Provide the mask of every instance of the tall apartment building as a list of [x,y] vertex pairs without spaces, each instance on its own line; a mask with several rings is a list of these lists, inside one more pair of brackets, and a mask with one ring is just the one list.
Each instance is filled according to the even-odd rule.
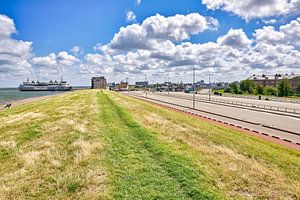
[[101,77],[92,77],[91,82],[91,88],[94,89],[106,89],[107,85],[107,82],[104,76],[99,76]]

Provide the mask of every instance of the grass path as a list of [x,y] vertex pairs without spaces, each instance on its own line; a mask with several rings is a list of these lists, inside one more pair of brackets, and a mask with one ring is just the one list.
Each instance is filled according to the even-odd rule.
[[183,115],[139,100],[116,93],[110,93],[111,98],[120,106],[129,112],[139,125],[157,133],[157,137],[161,142],[168,143],[173,152],[177,152],[182,153],[192,158],[199,168],[212,179],[216,182],[216,186],[218,190],[224,192],[227,197],[233,199],[300,199],[300,152],[266,141],[235,131],[203,121]]
[[100,93],[98,97],[102,110],[101,121],[103,121],[103,128],[105,131],[104,135],[108,143],[108,152],[107,157],[109,165],[111,186],[113,186],[112,191],[114,198],[119,199],[215,199],[219,196],[214,189],[213,183],[203,172],[198,169],[190,159],[183,155],[173,153],[168,146],[159,142],[156,138],[156,133],[150,131],[137,124],[126,111],[114,103],[107,95]]

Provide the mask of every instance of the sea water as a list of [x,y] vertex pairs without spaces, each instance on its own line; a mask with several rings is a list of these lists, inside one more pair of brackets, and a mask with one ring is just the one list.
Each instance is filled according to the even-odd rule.
[[60,93],[62,93],[62,91],[20,91],[16,88],[0,88],[0,105],[9,103],[13,101],[25,99],[33,97],[45,96]]

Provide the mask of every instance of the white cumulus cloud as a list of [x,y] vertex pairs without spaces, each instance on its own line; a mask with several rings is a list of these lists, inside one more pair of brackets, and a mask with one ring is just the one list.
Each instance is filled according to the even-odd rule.
[[295,45],[300,46],[300,18],[293,20],[289,23],[280,27],[280,31],[285,34],[285,38],[290,44],[294,44]]
[[249,39],[248,38],[245,33],[242,29],[230,29],[228,33],[225,35],[218,38],[217,41],[219,44],[233,47],[234,48],[247,48],[251,45],[252,41]]
[[284,15],[294,13],[298,13],[300,6],[300,0],[202,0],[202,3],[206,5],[210,9],[216,10],[217,9],[221,9],[226,11],[231,12],[246,19],[258,18],[262,18],[266,17]]
[[122,27],[119,32],[115,34],[111,42],[107,45],[103,45],[102,48],[105,51],[122,50],[120,51],[143,49],[150,49],[162,41],[170,40],[171,41],[178,42],[189,39],[191,35],[195,35],[209,29],[215,29],[219,22],[215,19],[207,17],[204,17],[197,13],[192,13],[187,15],[177,15],[169,17],[165,17],[158,14],[154,16],[146,18],[141,25],[137,24],[133,24],[126,27]]
[[296,19],[278,27],[268,25],[254,31],[251,37],[246,35],[243,29],[231,29],[224,35],[220,36],[214,41],[203,43],[191,43],[189,40],[192,35],[200,34],[206,30],[213,30],[219,25],[216,19],[202,16],[196,13],[185,15],[177,15],[165,17],[158,14],[147,18],[140,24],[133,24],[120,28],[109,43],[105,44],[98,43],[94,47],[95,53],[81,54],[84,58],[80,60],[76,57],[82,49],[76,46],[71,49],[72,54],[65,51],[50,54],[46,56],[32,56],[32,42],[11,39],[11,35],[16,32],[15,25],[5,18],[0,23],[5,24],[5,33],[0,38],[0,78],[5,76],[32,73],[38,77],[57,78],[64,74],[76,73],[86,77],[97,75],[107,75],[110,81],[113,76],[115,81],[119,81],[128,77],[132,80],[143,80],[146,72],[150,78],[162,78],[158,81],[162,81],[169,75],[172,81],[175,77],[179,77],[186,81],[190,81],[192,68],[196,68],[198,73],[204,76],[208,73],[213,73],[222,80],[234,80],[244,78],[254,73],[287,73],[291,72],[300,73],[300,54],[299,50],[300,42],[300,19]]
[[5,78],[9,78],[19,76],[25,76],[31,72],[31,66],[29,60],[32,56],[32,42],[30,42],[19,40],[11,39],[11,35],[16,32],[15,24],[14,24],[13,20],[8,17],[4,15],[0,15],[0,76],[1,79]]
[[[192,33],[200,33],[207,29],[205,23],[198,23],[193,20],[189,23],[174,23],[174,18],[170,17],[173,21],[162,16],[153,16],[145,20],[141,25],[135,24],[122,28],[115,35],[113,39],[109,44],[97,45],[98,49],[102,50],[101,54],[90,54],[85,57],[85,60],[81,66],[81,73],[94,74],[105,74],[109,77],[117,77],[121,80],[127,77],[131,79],[141,80],[146,72],[150,77],[159,79],[163,82],[163,78],[169,76],[174,79],[174,77],[179,77],[185,80],[190,80],[192,68],[196,68],[198,73],[204,76],[209,73],[213,73],[221,80],[227,80],[232,81],[237,79],[246,78],[254,73],[289,73],[291,72],[300,73],[300,53],[297,48],[299,28],[299,19],[293,20],[286,24],[279,27],[277,31],[274,26],[268,26],[255,30],[251,38],[247,36],[242,29],[230,29],[227,34],[218,37],[215,42],[199,43],[193,43],[186,41]],[[184,21],[181,15],[179,21]]]
[[279,27],[279,30],[274,30],[276,29],[272,26],[266,26],[261,29],[259,29],[255,30],[255,34],[254,35],[256,39],[256,41],[274,44],[285,44],[289,45],[300,46],[300,18],[293,20],[287,24],[283,25]]
[[13,20],[8,17],[4,15],[0,14],[0,39],[9,38],[11,35],[12,34],[16,32],[15,24],[14,24]]
[[32,63],[32,67],[36,76],[41,78],[56,77],[56,78],[62,76],[66,69],[67,70],[71,70],[68,68],[74,67],[74,65],[80,63],[80,60],[78,59],[74,56],[69,54],[65,51],[64,51],[56,53],[52,53],[47,56],[37,57],[32,58],[31,63]]

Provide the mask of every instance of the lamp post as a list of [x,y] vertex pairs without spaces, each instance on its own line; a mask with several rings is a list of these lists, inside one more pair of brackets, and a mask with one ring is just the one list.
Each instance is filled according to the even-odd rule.
[[168,84],[167,82],[168,88],[168,97],[169,95],[170,86],[169,75],[168,77]]
[[211,101],[211,82],[210,78],[211,74],[209,74],[209,101]]
[[128,85],[128,93],[129,95],[130,91],[129,79],[130,78],[126,77],[126,81]]
[[193,109],[195,109],[195,68],[193,68]]
[[278,74],[275,74],[275,80],[276,94],[277,98],[279,96],[278,89]]
[[147,73],[145,76],[145,93],[147,99],[147,84],[146,86],[147,78]]

